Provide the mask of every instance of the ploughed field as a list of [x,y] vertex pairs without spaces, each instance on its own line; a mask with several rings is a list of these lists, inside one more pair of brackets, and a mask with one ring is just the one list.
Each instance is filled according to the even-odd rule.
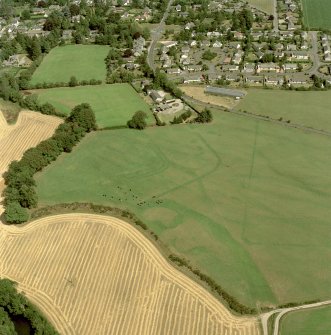
[[111,217],[87,214],[67,214],[39,219],[20,228],[1,226],[0,240],[2,247],[0,251],[0,276],[9,278],[17,282],[20,290],[24,291],[28,298],[38,306],[62,335],[73,334],[85,335],[101,334],[199,334],[260,335],[260,325],[258,319],[253,317],[238,317],[230,314],[228,310],[208,292],[169,264],[150,241],[128,223]]
[[331,22],[330,18],[331,14],[331,2],[328,0],[301,0],[303,9],[304,24],[311,30],[314,29],[331,29]]
[[143,222],[147,224],[173,252],[189,259],[191,264],[210,276],[241,302],[251,306],[286,303],[290,301],[303,302],[308,300],[327,299],[331,293],[330,281],[331,275],[331,229],[329,224],[331,195],[330,157],[331,143],[330,137],[309,133],[265,122],[225,113],[219,114],[214,112],[214,123],[206,125],[192,125],[149,128],[141,132],[125,129],[97,132],[89,135],[69,154],[65,154],[36,177],[40,205],[70,202],[89,202],[126,208],[137,214]]
[[41,64],[34,73],[30,84],[62,82],[68,83],[71,76],[75,76],[78,81],[95,79],[104,81],[106,77],[106,66],[104,61],[109,51],[109,46],[87,45],[68,45],[54,48],[46,55]]
[[71,109],[77,105],[85,102],[90,104],[95,113],[98,126],[102,127],[124,126],[136,111],[141,110],[147,113],[148,117],[147,123],[154,124],[154,118],[147,104],[136,92],[129,84],[114,84],[112,85],[81,86],[70,88],[57,88],[32,91],[38,95],[38,101],[41,103],[50,102],[58,111],[69,114]]

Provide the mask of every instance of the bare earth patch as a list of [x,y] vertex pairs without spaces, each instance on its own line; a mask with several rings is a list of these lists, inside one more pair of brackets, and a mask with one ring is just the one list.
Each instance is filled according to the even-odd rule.
[[205,86],[183,85],[179,87],[186,95],[200,101],[224,107],[230,109],[237,105],[238,101],[232,98],[213,95],[205,94],[204,89],[205,91]]
[[234,316],[206,290],[170,265],[153,244],[131,225],[121,220],[106,216],[87,214],[65,214],[39,219],[22,227],[0,226],[0,275],[18,281],[18,287],[41,309],[62,335],[69,334],[99,334],[143,334],[229,334],[257,335],[261,333],[258,319],[253,317],[242,317]]

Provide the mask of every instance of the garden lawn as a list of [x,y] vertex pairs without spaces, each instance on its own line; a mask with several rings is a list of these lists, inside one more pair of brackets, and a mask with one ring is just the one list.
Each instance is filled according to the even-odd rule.
[[136,111],[141,110],[145,112],[148,116],[147,124],[154,124],[154,118],[149,107],[145,102],[129,84],[115,84],[111,85],[82,86],[70,88],[58,88],[33,91],[38,94],[38,101],[41,103],[49,102],[59,111],[69,114],[73,107],[84,102],[89,103],[93,109],[95,113],[98,126],[102,128],[126,125],[126,123]]
[[300,0],[302,1],[304,21],[305,24],[310,30],[315,29],[331,29],[331,22],[330,18],[331,14],[331,0]]
[[254,7],[258,9],[263,11],[268,14],[273,14],[273,12],[274,0],[248,0],[248,3]]
[[330,280],[331,276],[331,227],[330,223],[331,211],[331,138],[226,113],[216,114],[213,124],[203,125],[184,125],[149,128],[143,131],[125,129],[96,132],[89,135],[69,154],[64,154],[54,163],[37,176],[37,191],[41,206],[67,202],[89,202],[126,208],[137,214],[160,238],[174,252],[189,259],[193,265],[209,275],[243,303],[255,306],[328,298],[331,294]]
[[258,89],[249,89],[246,96],[235,108],[236,110],[240,110],[259,115],[269,116],[274,119],[282,118],[285,121],[289,120],[293,123],[299,124],[308,127],[312,127],[321,130],[331,131],[331,91],[294,91]]
[[68,45],[54,48],[50,52],[43,60],[41,64],[34,73],[30,84],[34,84],[46,82],[48,83],[61,82],[69,82],[71,76],[75,76],[79,81],[95,79],[104,81],[106,76],[106,65],[104,60],[108,54],[109,48],[108,46],[89,45]]
[[326,307],[318,308],[315,309],[292,312],[288,314],[282,319],[281,324],[281,335],[331,335],[331,305]]

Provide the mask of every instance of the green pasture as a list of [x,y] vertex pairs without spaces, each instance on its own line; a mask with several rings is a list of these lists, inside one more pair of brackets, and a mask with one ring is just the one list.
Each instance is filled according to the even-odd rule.
[[331,306],[326,306],[328,307],[323,307],[314,309],[292,312],[284,316],[281,322],[281,330],[280,335],[331,335]]
[[49,102],[59,111],[69,114],[73,107],[81,103],[86,102],[90,104],[95,112],[97,123],[101,128],[105,127],[126,125],[126,123],[136,111],[141,110],[146,112],[148,116],[148,124],[154,124],[154,118],[147,105],[144,101],[129,84],[114,84],[112,85],[81,86],[70,88],[57,88],[33,91],[38,94],[38,101],[41,103]]
[[69,82],[71,76],[75,76],[79,81],[84,80],[89,80],[93,79],[100,80],[105,80],[106,74],[106,66],[104,60],[108,54],[109,48],[108,46],[89,45],[68,45],[54,48],[50,52],[43,60],[40,66],[37,68],[32,77],[31,84],[34,84],[46,82]]
[[331,293],[331,247],[330,243],[331,189],[331,138],[226,113],[214,114],[214,123],[206,125],[183,125],[149,128],[143,131],[125,129],[96,132],[89,135],[69,154],[64,154],[54,163],[37,176],[37,191],[41,206],[67,202],[89,202],[126,208],[136,213],[161,239],[174,252],[190,260],[192,264],[212,277],[241,302],[253,306],[328,298]]
[[304,21],[305,25],[310,29],[331,29],[331,22],[330,18],[331,14],[331,0],[300,0],[302,1]]
[[248,3],[254,7],[268,14],[273,14],[274,1],[272,0],[248,0]]
[[235,109],[249,112],[260,115],[268,116],[275,119],[283,118],[284,121],[290,120],[291,122],[308,127],[312,127],[316,129],[331,131],[331,91],[295,91],[256,89],[249,89],[245,98],[237,105]]

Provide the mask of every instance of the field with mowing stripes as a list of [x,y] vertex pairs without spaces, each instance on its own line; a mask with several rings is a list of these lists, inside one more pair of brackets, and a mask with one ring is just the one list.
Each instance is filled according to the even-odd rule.
[[59,124],[62,122],[62,119],[56,117],[44,115],[39,113],[28,111],[22,111],[19,115],[17,122],[13,125],[8,125],[0,110],[0,177],[6,170],[11,161],[20,159],[26,149],[36,146],[40,142],[50,137]]
[[37,177],[37,191],[41,205],[80,201],[97,203],[129,209],[151,228],[172,251],[190,260],[193,265],[209,275],[240,301],[245,304],[258,307],[262,304],[282,304],[291,301],[299,302],[316,299],[326,299],[330,296],[331,260],[330,232],[331,202],[331,142],[331,138],[227,113],[214,114],[214,123],[206,125],[192,125],[149,128],[141,132],[125,129],[97,132],[86,136],[70,155],[64,154]]
[[330,18],[331,14],[331,0],[301,0],[303,8],[304,23],[310,30],[315,29],[331,29],[331,22]]
[[281,335],[331,335],[331,306],[326,307],[318,308],[315,309],[292,312],[288,314],[282,319],[281,324]]
[[40,219],[20,228],[1,226],[0,242],[3,247],[0,250],[0,275],[19,282],[18,288],[24,291],[29,299],[39,307],[62,335],[119,334],[171,334],[192,335],[197,334],[260,335],[260,325],[256,318],[237,317],[229,313],[227,309],[203,288],[171,266],[165,260],[153,244],[128,223],[111,217],[85,214],[67,214]]
[[331,113],[330,109],[331,101],[331,91],[316,92],[312,91],[305,92],[295,91],[276,90],[250,89],[245,97],[235,108],[236,110],[240,110],[259,115],[269,116],[274,119],[282,118],[285,121],[289,120],[293,123],[299,124],[307,127],[311,127],[328,131],[331,131]]
[[50,102],[59,111],[69,114],[73,107],[81,103],[86,102],[90,104],[95,112],[97,123],[100,127],[105,127],[126,125],[126,123],[136,111],[141,110],[146,112],[148,116],[147,122],[154,125],[154,118],[147,105],[144,101],[129,84],[115,84],[113,85],[83,86],[71,88],[59,88],[31,91],[38,95],[38,101],[41,103]]
[[50,137],[58,126],[62,121],[62,119],[56,117],[44,115],[35,112],[27,111],[23,111],[18,115],[18,119],[14,125],[8,125],[0,109],[0,216],[4,210],[2,203],[1,204],[2,198],[1,196],[4,186],[2,175],[7,169],[11,161],[20,159],[25,151],[30,148],[35,146],[42,141]]
[[52,49],[48,55],[43,60],[41,64],[34,73],[31,82],[32,85],[45,82],[69,82],[71,76],[75,76],[79,81],[95,79],[104,81],[106,76],[106,66],[104,60],[108,54],[109,48],[108,46],[89,45],[66,45],[68,46],[63,46]]

